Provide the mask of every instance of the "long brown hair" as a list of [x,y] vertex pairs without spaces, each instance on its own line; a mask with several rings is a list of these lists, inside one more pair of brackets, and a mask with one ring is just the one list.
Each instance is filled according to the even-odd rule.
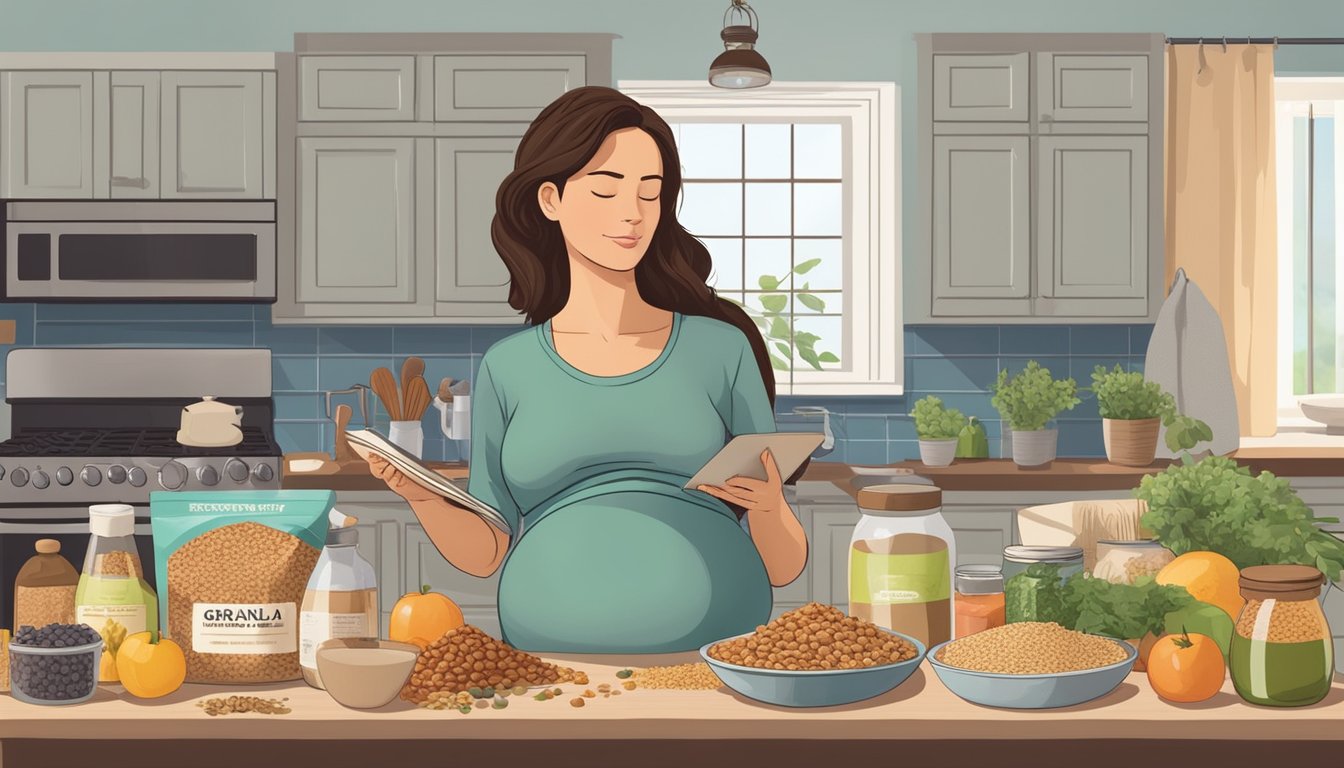
[[525,313],[530,324],[541,324],[556,315],[566,304],[570,289],[569,265],[560,225],[541,215],[536,195],[543,182],[554,182],[563,197],[566,181],[590,162],[608,135],[620,129],[639,128],[652,137],[662,156],[661,218],[644,256],[634,270],[640,297],[657,308],[716,319],[736,325],[748,338],[773,407],[775,399],[775,380],[763,337],[741,306],[719,297],[707,283],[712,267],[709,250],[677,222],[675,209],[682,185],[681,166],[673,133],[667,123],[652,109],[609,87],[585,86],[566,92],[544,109],[527,130],[517,150],[514,169],[499,186],[491,229],[493,244],[510,272],[509,304]]

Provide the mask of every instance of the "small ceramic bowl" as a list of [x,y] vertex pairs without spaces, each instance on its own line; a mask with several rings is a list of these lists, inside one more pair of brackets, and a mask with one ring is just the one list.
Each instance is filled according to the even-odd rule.
[[348,708],[369,709],[384,706],[395,699],[412,673],[420,650],[416,645],[372,638],[340,638],[326,641],[319,645],[316,651],[316,663],[321,682],[333,699]]

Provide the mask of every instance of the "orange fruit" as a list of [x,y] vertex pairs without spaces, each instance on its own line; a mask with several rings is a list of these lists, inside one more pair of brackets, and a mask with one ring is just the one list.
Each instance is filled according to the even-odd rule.
[[1217,694],[1223,686],[1226,670],[1222,654],[1214,640],[1204,635],[1187,633],[1182,635],[1164,635],[1154,647],[1149,657],[1146,676],[1154,690],[1161,698],[1174,702],[1191,703],[1207,700]]
[[430,586],[425,584],[420,591],[406,594],[394,605],[389,624],[389,640],[407,642],[417,638],[428,641],[427,645],[436,641],[449,631],[464,626],[464,617],[462,611],[454,602],[444,595],[430,591]]
[[1206,551],[1195,551],[1181,555],[1165,566],[1155,577],[1158,584],[1183,586],[1195,600],[1214,605],[1222,609],[1235,621],[1239,615],[1245,602],[1240,593],[1239,584],[1240,571],[1229,558],[1217,553]]

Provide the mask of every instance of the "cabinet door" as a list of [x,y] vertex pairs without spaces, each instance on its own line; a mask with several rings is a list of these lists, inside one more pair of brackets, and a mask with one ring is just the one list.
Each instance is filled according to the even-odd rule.
[[4,108],[0,144],[3,148],[3,171],[0,175],[0,198],[95,198],[94,167],[94,88],[92,72],[61,71],[57,72],[24,71],[3,73],[1,104]]
[[415,117],[415,56],[302,56],[300,60],[300,121],[413,121]]
[[1030,313],[1030,232],[1029,139],[1024,136],[936,136],[934,142],[932,261],[934,315],[1025,315]]
[[263,80],[261,72],[239,72],[172,71],[162,73],[162,198],[262,198],[264,189],[263,134]]
[[830,604],[848,612],[849,594],[849,558],[850,542],[860,515],[857,506],[837,506],[812,507],[809,537],[810,548],[811,600],[826,604]]
[[943,515],[954,532],[957,554],[957,565],[977,564],[998,565],[1002,563],[1003,548],[1013,543],[1014,511],[1003,507],[957,506],[944,506]]
[[1145,316],[1148,312],[1148,163],[1146,136],[1052,136],[1039,138],[1038,198],[1038,258],[1043,314],[1110,316]]
[[515,317],[518,313],[507,304],[509,273],[492,242],[490,229],[495,210],[495,197],[501,181],[513,170],[518,138],[442,138],[435,141],[435,257],[437,280],[437,314],[445,316],[488,316]]
[[160,75],[155,72],[111,72],[110,105],[110,160],[111,164],[110,198],[159,198],[159,181],[160,143],[159,139]]
[[1148,57],[1144,55],[1101,55],[1040,53],[1038,57],[1038,104],[1042,122],[1146,122],[1148,118]]
[[414,161],[414,138],[319,137],[298,139],[299,173],[296,289],[298,302],[347,303],[409,303],[415,300]]
[[479,578],[463,572],[445,560],[418,522],[407,524],[405,531],[405,581],[407,585],[429,584],[433,590],[446,595],[459,605],[463,612],[465,621],[478,627],[495,637],[501,637],[497,604],[499,571],[487,578]]
[[1028,53],[1011,54],[937,54],[933,56],[934,78],[933,104],[935,121],[971,121],[1024,122],[1028,120]]
[[504,55],[475,54],[435,56],[434,61],[435,121],[462,121],[529,122],[556,98],[567,91],[586,84],[586,61],[584,55]]

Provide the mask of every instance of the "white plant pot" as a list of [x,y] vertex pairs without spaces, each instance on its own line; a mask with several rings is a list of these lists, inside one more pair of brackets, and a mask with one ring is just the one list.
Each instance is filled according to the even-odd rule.
[[918,440],[921,459],[924,465],[934,467],[942,467],[949,466],[955,458],[957,443],[957,438],[949,438],[945,439],[929,440],[922,439]]
[[1038,466],[1050,463],[1056,458],[1058,429],[1044,429],[1033,431],[1024,431],[1012,430],[1012,457],[1015,464],[1026,467]]

